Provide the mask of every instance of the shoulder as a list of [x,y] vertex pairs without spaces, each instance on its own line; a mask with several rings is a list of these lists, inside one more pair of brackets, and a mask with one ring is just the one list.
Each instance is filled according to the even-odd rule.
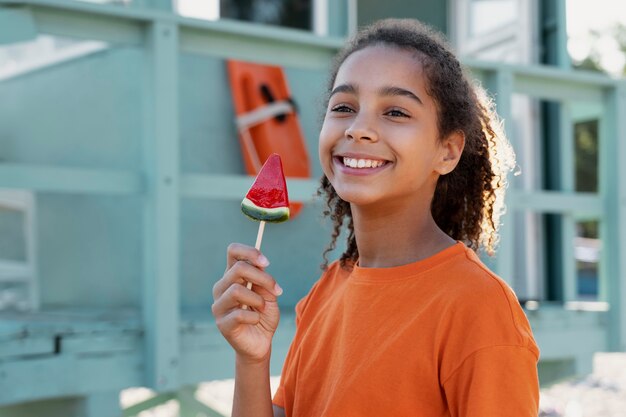
[[[513,290],[506,282],[487,267],[471,249],[465,248],[463,252],[447,265],[442,278],[445,282],[448,294],[455,303],[466,304],[473,309],[477,309],[508,306],[515,309],[521,307]],[[487,298],[495,303],[477,305],[476,301],[483,299]]]
[[348,267],[345,268],[340,265],[339,261],[333,261],[314,284],[307,295],[299,301],[296,307],[296,313],[297,317],[301,317],[306,310],[319,309],[324,300],[328,299],[329,296],[335,293],[338,287],[346,283],[351,271]]
[[485,266],[471,249],[466,248],[465,253],[449,265],[447,276],[443,277],[447,294],[449,317],[448,327],[451,331],[453,339],[458,337],[458,343],[462,343],[464,347],[470,350],[475,350],[490,346],[513,346],[528,347],[537,357],[539,352],[536,346],[528,320],[512,288],[503,280]]
[[327,269],[323,271],[320,277],[313,286],[309,294],[309,296],[333,290],[346,282],[352,270],[350,266],[342,267],[339,261],[334,261],[329,265]]

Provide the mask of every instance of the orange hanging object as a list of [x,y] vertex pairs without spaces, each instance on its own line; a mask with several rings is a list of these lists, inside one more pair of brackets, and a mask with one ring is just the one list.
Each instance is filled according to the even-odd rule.
[[[282,160],[285,177],[311,178],[311,170],[304,137],[297,115],[297,109],[288,89],[287,80],[283,71],[280,67],[233,60],[227,60],[227,67],[236,116],[236,120],[245,168],[248,174],[256,176],[259,172],[264,161],[273,153],[279,154]],[[290,202],[290,217],[294,218],[302,208],[302,203]]]

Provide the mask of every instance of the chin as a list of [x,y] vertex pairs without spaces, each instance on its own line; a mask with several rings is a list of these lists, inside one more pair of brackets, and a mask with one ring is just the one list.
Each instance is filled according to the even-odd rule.
[[351,204],[360,206],[364,206],[369,205],[377,201],[376,197],[372,194],[370,189],[368,193],[360,190],[350,189],[343,189],[340,187],[335,187],[335,190],[338,196],[343,200]]
[[361,206],[365,206],[379,201],[381,197],[380,190],[375,190],[371,183],[354,183],[339,181],[333,176],[329,176],[326,174],[336,193],[341,199],[349,203]]

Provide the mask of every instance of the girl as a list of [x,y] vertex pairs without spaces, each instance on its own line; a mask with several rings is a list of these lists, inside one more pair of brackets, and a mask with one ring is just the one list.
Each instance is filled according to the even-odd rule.
[[[439,35],[414,20],[383,20],[361,31],[339,55],[330,78],[327,108],[319,141],[319,157],[324,172],[320,192],[326,196],[329,217],[335,222],[330,251],[345,224],[348,230],[347,249],[338,262],[331,263],[306,297],[296,307],[296,334],[284,365],[280,385],[271,405],[269,378],[271,341],[280,317],[276,299],[283,291],[265,270],[269,261],[253,248],[237,244],[229,245],[225,275],[215,284],[213,312],[219,329],[236,352],[236,377],[233,416],[292,416],[296,417],[397,416],[529,417],[538,415],[537,347],[527,320],[512,290],[480,262],[475,249],[493,253],[507,170],[513,166],[513,154],[480,87],[472,87],[456,59]],[[255,284],[252,291],[245,288],[246,280]]]

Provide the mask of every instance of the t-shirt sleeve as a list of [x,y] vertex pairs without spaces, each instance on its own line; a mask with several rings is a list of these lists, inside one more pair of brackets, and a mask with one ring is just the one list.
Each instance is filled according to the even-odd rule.
[[293,386],[288,386],[287,377],[294,369],[294,362],[298,362],[296,357],[301,341],[303,332],[306,326],[302,326],[302,317],[307,316],[314,315],[318,308],[319,304],[318,302],[323,293],[330,290],[332,286],[329,282],[329,277],[333,277],[338,269],[339,263],[335,260],[315,283],[307,295],[299,301],[295,307],[295,321],[296,331],[283,365],[279,386],[272,400],[273,404],[282,408],[286,408],[285,403],[291,398],[290,394],[294,388]]
[[537,417],[539,402],[539,389],[537,371],[537,356],[530,348],[522,346],[492,346],[478,350],[467,357],[451,375],[444,381],[443,385],[450,412],[452,417]]
[[[292,342],[284,362],[279,386],[273,398],[272,403],[278,407],[285,408],[285,389],[284,384],[286,371],[289,369],[291,364],[298,339],[297,335]],[[310,293],[300,300],[295,307],[295,314],[296,336],[297,334],[297,329],[300,323],[301,317],[310,297]]]

